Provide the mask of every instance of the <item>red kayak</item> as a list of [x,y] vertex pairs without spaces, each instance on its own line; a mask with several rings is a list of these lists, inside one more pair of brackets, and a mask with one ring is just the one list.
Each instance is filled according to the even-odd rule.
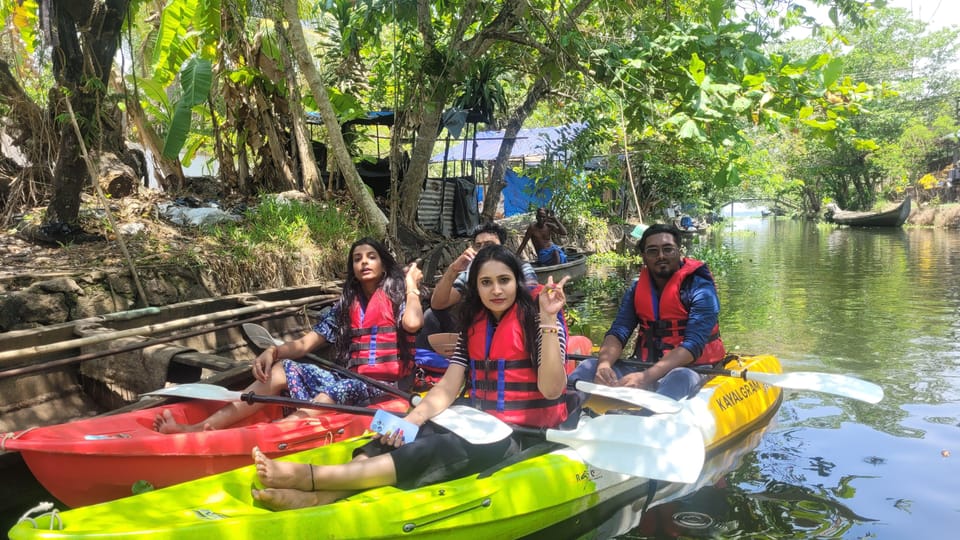
[[[284,416],[280,406],[266,406],[258,413],[229,429],[179,434],[162,434],[152,430],[155,415],[167,408],[179,423],[197,423],[223,406],[223,402],[192,400],[132,412],[31,429],[0,437],[0,449],[19,451],[35,477],[54,496],[69,507],[85,506],[131,495],[134,485],[142,481],[159,488],[249,465],[252,447],[257,446],[273,457],[332,443],[361,434],[369,427],[372,417],[339,412],[326,412],[318,417],[286,421],[276,421]],[[396,398],[377,403],[373,407],[402,413],[408,409],[407,400]]]

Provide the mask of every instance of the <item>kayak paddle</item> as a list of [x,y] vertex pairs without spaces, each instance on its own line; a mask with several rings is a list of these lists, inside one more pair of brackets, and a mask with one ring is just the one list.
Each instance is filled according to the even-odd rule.
[[[222,401],[244,401],[250,403],[263,403],[276,404],[298,408],[322,409],[369,416],[374,416],[378,409],[347,405],[320,403],[288,397],[263,395],[249,392],[232,391],[217,385],[201,383],[186,383],[142,394],[146,396],[160,396]],[[473,444],[487,444],[499,441],[510,435],[510,427],[490,415],[465,406],[452,406],[430,420],[436,424],[454,433]],[[490,422],[490,417],[496,422]]]
[[[831,394],[858,400],[873,404],[877,403],[883,399],[884,393],[882,388],[874,383],[843,375],[818,372],[769,373],[744,370],[733,370],[704,366],[687,366],[700,374],[727,376],[756,381],[767,385],[790,389],[814,391]],[[648,368],[648,364],[635,360],[621,359],[620,361]],[[595,357],[583,355],[568,355],[572,358],[581,360]]]
[[576,382],[575,388],[587,393],[621,401],[646,409],[654,413],[666,413],[670,414],[679,412],[682,408],[681,404],[676,400],[667,396],[641,389],[628,387],[614,387],[596,384],[581,380]]
[[[655,413],[677,413],[681,407],[679,403],[671,398],[645,390],[625,387],[613,387],[598,385],[585,381],[578,381],[576,388],[587,393],[594,394],[626,402],[649,410]],[[356,378],[394,395],[407,399],[414,405],[418,403],[420,396],[401,391],[397,388],[377,380],[359,374],[311,354],[306,354],[307,358],[342,374]],[[253,343],[263,349],[285,343],[274,337],[267,329],[260,325],[251,323],[243,323],[243,330]],[[458,334],[440,334],[440,341],[447,341]]]
[[694,369],[700,373],[722,375],[760,382],[768,385],[791,389],[816,391],[859,400],[873,404],[877,403],[883,399],[884,393],[882,387],[873,383],[856,378],[843,375],[818,372],[795,372],[778,374],[761,372],[754,372],[747,370],[731,370],[719,368],[702,367]]
[[272,346],[277,346],[282,345],[285,341],[274,338],[267,329],[260,325],[251,323],[245,323],[241,325],[244,332],[256,346],[262,349],[266,349]]
[[513,426],[515,432],[544,438],[549,441],[569,446],[577,452],[584,461],[597,468],[628,475],[672,482],[692,483],[698,479],[705,459],[704,440],[699,428],[688,423],[675,421],[676,416],[652,416],[648,417],[609,414],[582,420],[575,430],[538,429]]

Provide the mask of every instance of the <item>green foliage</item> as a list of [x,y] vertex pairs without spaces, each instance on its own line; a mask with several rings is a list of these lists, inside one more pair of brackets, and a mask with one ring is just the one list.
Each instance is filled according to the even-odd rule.
[[611,305],[616,305],[626,290],[630,280],[614,276],[603,278],[592,276],[587,276],[573,282],[570,287],[570,296],[582,299],[564,309],[567,323],[571,333],[588,336],[596,344],[601,343],[604,333],[608,330],[610,317],[609,311]]
[[[0,1],[0,20],[5,21],[4,25],[17,31],[27,53],[32,54],[37,48],[39,40],[37,31],[38,23],[39,3],[35,0],[23,0],[16,2],[8,1]],[[5,22],[9,19],[11,24],[7,26]]]
[[722,244],[714,246],[710,246],[703,244],[697,244],[688,255],[693,258],[705,262],[709,267],[714,276],[722,275],[739,262],[737,256],[726,246]]
[[499,80],[505,70],[505,66],[498,63],[494,58],[486,57],[475,63],[469,75],[460,88],[460,94],[454,101],[454,106],[464,110],[473,110],[481,115],[481,121],[487,124],[492,124],[495,117],[506,112],[507,104],[504,88]]
[[256,207],[246,212],[244,220],[238,223],[223,223],[212,226],[209,232],[238,259],[254,259],[260,251],[292,252],[321,246],[340,246],[345,238],[351,239],[370,234],[371,230],[356,221],[357,212],[346,209],[341,205],[280,200],[273,196],[264,196]]
[[[825,50],[844,62],[838,67],[828,65],[823,82],[835,81],[834,86],[825,86],[825,102],[802,110],[800,123],[793,133],[778,133],[775,140],[765,140],[759,134],[753,139],[769,151],[766,172],[758,159],[749,178],[751,189],[791,196],[796,204],[812,211],[819,211],[819,201],[828,198],[847,210],[864,210],[872,208],[879,198],[899,199],[906,188],[928,172],[939,171],[949,162],[955,143],[948,136],[957,130],[954,107],[955,94],[960,88],[960,79],[954,70],[946,69],[956,56],[958,32],[950,29],[925,34],[923,23],[911,19],[904,9],[875,9],[867,15],[874,21],[871,26],[842,28],[850,48],[839,41],[829,44],[814,40],[796,41],[783,48],[784,54],[813,56]],[[835,112],[838,107],[842,110],[855,109],[860,115],[845,118],[827,136],[815,137],[822,122],[836,120]],[[823,111],[822,117],[812,120],[819,109]]]
[[588,126],[574,134],[562,128],[558,140],[543,145],[546,149],[545,157],[541,163],[527,170],[526,174],[535,180],[535,191],[552,190],[552,196],[549,205],[561,220],[569,222],[581,216],[588,224],[590,216],[606,214],[607,206],[602,197],[605,191],[617,188],[618,180],[610,173],[617,174],[612,171],[583,171],[583,166],[592,156],[596,155],[604,139],[602,132],[593,126]]
[[193,56],[187,63],[181,73],[180,78],[182,94],[180,100],[176,103],[172,120],[168,128],[162,154],[169,159],[176,159],[185,142],[190,129],[190,123],[193,107],[204,104],[209,94],[212,83],[212,65],[209,61]]

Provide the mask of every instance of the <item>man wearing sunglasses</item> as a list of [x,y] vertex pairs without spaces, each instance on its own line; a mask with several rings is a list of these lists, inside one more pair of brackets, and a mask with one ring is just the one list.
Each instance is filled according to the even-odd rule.
[[[685,366],[718,363],[726,356],[718,326],[719,302],[712,274],[703,262],[683,256],[680,249],[680,231],[673,225],[655,224],[645,230],[637,246],[644,262],[640,275],[623,297],[619,311],[604,339],[597,358],[583,361],[569,378],[573,381],[584,380],[612,386],[626,386],[652,390],[676,399],[682,399],[696,392],[703,383],[703,376]],[[618,360],[634,330],[639,328],[633,357],[641,362],[626,363]]]

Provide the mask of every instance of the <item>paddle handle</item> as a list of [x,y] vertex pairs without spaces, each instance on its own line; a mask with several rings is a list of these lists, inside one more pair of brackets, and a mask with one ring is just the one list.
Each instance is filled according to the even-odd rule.
[[288,397],[257,394],[253,392],[245,392],[240,397],[241,401],[249,403],[259,403],[276,404],[299,408],[306,408],[330,410],[355,414],[370,416],[375,414],[377,409],[346,405],[327,403],[321,403]]
[[318,363],[329,369],[361,381],[369,385],[380,389],[387,393],[407,400],[411,405],[415,406],[421,401],[421,396],[417,394],[413,394],[404,391],[388,383],[361,374],[344,367],[311,353],[307,353],[304,357],[310,360]]

